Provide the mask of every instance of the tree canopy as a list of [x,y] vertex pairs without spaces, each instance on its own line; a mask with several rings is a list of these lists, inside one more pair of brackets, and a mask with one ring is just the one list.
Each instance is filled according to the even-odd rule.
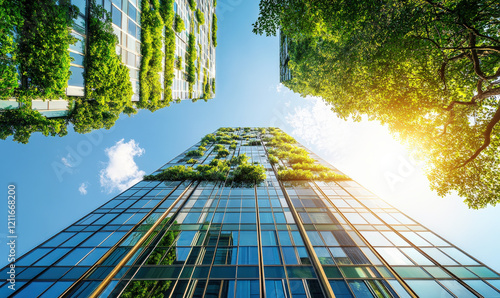
[[425,160],[427,175],[433,188],[442,196],[455,190],[471,208],[481,208],[500,202],[500,124],[499,88],[500,78],[500,5],[498,1],[484,0],[385,0],[381,1],[363,0],[261,0],[259,17],[254,26],[254,33],[272,35],[281,30],[281,43],[287,43],[289,56],[284,63],[291,71],[292,79],[283,84],[304,96],[321,96],[336,114],[344,118],[377,120],[417,152],[419,158]]

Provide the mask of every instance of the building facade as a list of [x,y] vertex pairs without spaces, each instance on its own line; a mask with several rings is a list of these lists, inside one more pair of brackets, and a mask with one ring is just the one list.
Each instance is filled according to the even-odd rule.
[[[500,278],[499,274],[388,204],[299,144],[292,138],[275,128],[223,128],[209,135],[144,179],[15,261],[16,291],[9,290],[10,282],[4,282],[0,287],[0,296],[31,297],[341,297],[500,297]],[[8,265],[2,272],[10,270]]]
[[[172,96],[173,100],[194,99],[200,98],[203,94],[203,75],[206,71],[210,83],[215,80],[215,46],[211,39],[211,33],[215,6],[213,0],[192,0],[197,3],[196,8],[200,10],[204,16],[203,24],[199,24],[189,4],[190,0],[174,0],[174,11],[185,23],[185,30],[175,33],[175,58],[182,57],[179,67],[174,68],[174,81],[172,86]],[[117,55],[121,55],[122,61],[129,68],[132,85],[134,92],[133,101],[139,101],[139,76],[141,60],[141,0],[96,0],[97,4],[101,5],[111,14],[113,30],[118,38],[119,43],[116,48]],[[86,27],[86,16],[88,6],[91,0],[71,0],[72,4],[77,5],[80,11],[71,34],[78,40],[75,45],[70,46],[70,54],[73,59],[70,69],[72,73],[66,95],[79,96],[84,96],[83,61],[85,53]],[[192,95],[190,96],[188,90],[186,50],[188,46],[188,39],[190,32],[195,35],[196,40],[195,44],[198,55],[200,71],[196,73],[196,77]],[[160,76],[160,81],[163,82],[163,71]],[[165,64],[162,69],[165,70]]]

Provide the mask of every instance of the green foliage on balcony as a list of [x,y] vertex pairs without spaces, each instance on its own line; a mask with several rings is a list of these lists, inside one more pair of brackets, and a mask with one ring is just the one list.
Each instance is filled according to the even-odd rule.
[[175,17],[174,27],[176,32],[179,33],[180,33],[186,29],[185,26],[185,24],[183,20],[180,16],[176,14]]
[[[154,111],[166,106],[169,102],[161,99],[163,90],[159,74],[162,70],[162,61],[163,57],[162,44],[162,32],[164,24],[163,19],[160,13],[160,7],[159,0],[142,0],[141,3],[141,50],[142,58],[140,68],[140,100],[135,104],[140,108],[145,108]],[[167,43],[171,46],[169,42]],[[173,68],[173,60],[172,65]]]
[[0,64],[0,100],[9,98],[13,96],[15,90],[18,86],[18,73],[16,69],[17,61],[17,51],[18,43],[15,37],[16,28],[22,27],[23,20],[21,16],[20,6],[14,1],[4,0],[0,2]]
[[84,61],[85,67],[85,87],[86,97],[75,99],[75,108],[69,117],[70,121],[74,124],[75,131],[81,133],[87,133],[93,130],[112,127],[122,112],[129,114],[137,112],[133,107],[131,99],[133,92],[129,74],[129,70],[121,61],[115,50],[118,40],[112,29],[111,22],[111,15],[101,5],[96,5],[95,1],[90,1],[90,14],[88,24],[88,51]]
[[188,0],[189,6],[191,10],[191,11],[195,11],[197,4],[196,0]]
[[217,47],[217,17],[215,13],[213,14],[212,23],[212,40],[214,47]]
[[55,0],[28,0],[18,3],[23,21],[18,28],[19,38],[19,45],[16,58],[21,76],[21,83],[22,89],[32,89],[41,97],[54,99],[64,97],[70,75],[69,71],[71,59],[68,49],[70,44],[74,44],[77,40],[70,35],[70,28],[78,13],[78,8],[70,4],[69,0],[61,0],[58,5]]
[[294,170],[303,169],[301,170],[320,171],[326,171],[330,170],[329,168],[323,165],[314,163],[309,163],[304,162],[300,163],[297,163],[292,165],[292,167]]
[[192,168],[194,167],[187,167],[183,165],[180,165],[171,167],[165,169],[160,173],[156,175],[150,175],[144,176],[144,180],[160,180],[162,181],[167,180],[176,181],[180,180],[191,179],[195,177],[196,175],[196,171]]
[[279,159],[275,156],[271,154],[269,154],[269,162],[273,165],[277,164],[279,163]]
[[205,22],[205,19],[204,14],[200,9],[196,9],[195,13],[196,19],[198,23],[198,28],[201,24],[202,26]]
[[186,163],[189,164],[194,164],[198,163],[198,160],[196,159],[190,158],[192,159],[187,160]]
[[278,178],[285,181],[292,180],[313,180],[315,177],[313,173],[311,171],[307,170],[302,170],[284,169],[286,170],[282,170],[278,171]]
[[165,29],[164,50],[165,54],[164,69],[164,81],[163,100],[160,105],[161,107],[168,106],[172,101],[172,86],[175,75],[174,76],[175,60],[175,37],[174,26],[177,31],[177,18],[178,16],[174,14],[174,0],[165,0],[161,1],[160,12],[164,23]]
[[236,182],[240,182],[244,183],[249,182],[258,182],[262,181],[266,179],[266,173],[265,169],[262,165],[258,165],[250,164],[245,162],[241,164],[233,171],[232,176],[232,180]]
[[207,134],[207,135],[203,137],[201,141],[203,142],[207,141],[205,142],[215,142],[216,140],[216,136],[213,134]]
[[186,153],[186,157],[200,157],[204,155],[204,152],[205,151],[197,149],[199,150],[193,150],[189,151]]
[[260,146],[262,144],[260,140],[250,140],[252,141],[248,141],[246,145],[249,146]]
[[308,151],[295,145],[296,141],[291,137],[277,129],[273,128],[269,128],[268,131],[274,136],[271,138],[267,137],[262,140],[266,142],[266,147],[269,146],[273,147],[268,149],[268,157],[271,164],[274,165],[278,164],[280,159],[285,161],[289,164],[291,168],[288,168],[280,166],[278,170],[278,177],[282,180],[320,180],[327,181],[349,179],[347,176],[336,173],[327,167],[316,163],[315,159],[310,157]]
[[222,158],[227,157],[230,153],[226,148],[222,148],[224,149],[221,149],[217,151],[216,150],[217,154],[215,158]]
[[12,135],[14,141],[25,144],[28,143],[30,137],[33,132],[40,132],[46,136],[63,136],[67,134],[67,124],[65,120],[61,119],[49,119],[42,115],[37,110],[32,110],[30,104],[19,109],[12,109],[3,111],[0,115],[0,139],[4,140],[8,137]]
[[197,52],[195,40],[195,37],[193,33],[190,33],[189,36],[188,40],[187,59],[187,78],[189,90],[189,96],[192,97],[193,95],[193,87],[196,80],[196,69],[195,62],[197,58]]

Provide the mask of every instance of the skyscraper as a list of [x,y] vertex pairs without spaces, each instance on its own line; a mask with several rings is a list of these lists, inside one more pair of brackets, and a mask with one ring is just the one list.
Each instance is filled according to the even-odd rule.
[[[88,297],[217,297],[500,297],[500,276],[494,271],[391,206],[368,191],[276,128],[220,128],[144,179],[14,262],[16,296],[23,297]],[[0,288],[0,296],[12,295],[12,281],[6,281]],[[1,271],[8,272],[12,268],[8,266]]]

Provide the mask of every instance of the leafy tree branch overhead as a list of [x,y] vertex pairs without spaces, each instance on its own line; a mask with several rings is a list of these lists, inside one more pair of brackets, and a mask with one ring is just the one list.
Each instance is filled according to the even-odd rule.
[[260,0],[260,17],[254,24],[254,32],[258,34],[275,35],[281,29],[281,43],[288,43],[288,65],[293,78],[283,84],[304,96],[310,95],[322,97],[340,117],[359,120],[363,117],[380,122],[411,147],[426,161],[428,177],[432,186],[442,196],[455,190],[471,208],[481,208],[498,203],[500,199],[500,102],[500,2],[495,0],[350,0]]

